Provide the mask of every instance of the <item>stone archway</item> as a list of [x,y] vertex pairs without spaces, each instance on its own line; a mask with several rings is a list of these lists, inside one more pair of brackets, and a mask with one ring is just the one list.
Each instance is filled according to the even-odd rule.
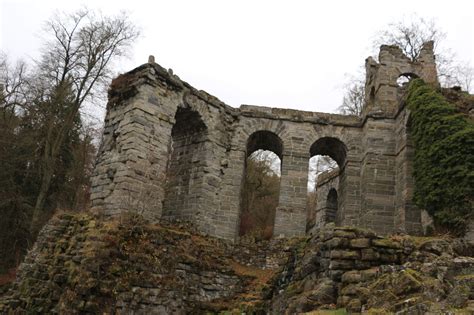
[[329,222],[333,222],[337,224],[341,224],[342,218],[341,212],[337,209],[344,209],[344,197],[346,181],[345,167],[347,154],[347,146],[340,140],[333,137],[322,137],[314,142],[310,148],[310,157],[319,156],[324,156],[328,157],[337,164],[336,168],[329,169],[318,176],[318,182],[315,187],[316,201],[316,206],[312,209],[308,209],[308,220],[312,221],[311,225],[319,227]]
[[244,164],[244,178],[241,189],[241,194],[239,234],[241,236],[251,234],[257,238],[268,239],[273,235],[276,207],[277,209],[280,190],[280,179],[283,148],[282,140],[275,133],[265,130],[261,130],[251,134],[248,139],[246,149],[246,158]]
[[321,155],[325,155],[331,157],[335,161],[336,161],[340,169],[344,168],[346,160],[347,149],[344,143],[340,140],[336,138],[330,137],[322,137],[313,143],[310,149],[310,156]]

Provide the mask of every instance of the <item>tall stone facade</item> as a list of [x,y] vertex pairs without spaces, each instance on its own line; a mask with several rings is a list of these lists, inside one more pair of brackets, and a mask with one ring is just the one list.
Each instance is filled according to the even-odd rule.
[[305,234],[307,215],[306,206],[309,159],[315,155],[329,155],[338,163],[340,171],[337,182],[337,211],[335,219],[337,225],[353,225],[371,228],[380,233],[388,233],[399,230],[415,233],[421,232],[420,213],[411,202],[413,183],[411,172],[413,151],[407,126],[408,112],[402,101],[404,85],[399,86],[396,80],[402,76],[423,78],[427,83],[438,85],[432,43],[426,43],[418,62],[411,62],[396,46],[381,46],[378,63],[371,58],[367,59],[366,105],[362,117],[243,105],[239,108],[231,107],[203,91],[197,90],[157,64],[153,60],[115,79],[110,88],[103,138],[92,182],[92,201],[94,210],[105,215],[116,215],[126,211],[137,211],[152,219],[186,220],[194,222],[201,231],[214,236],[235,240],[238,236],[241,185],[245,176],[245,159],[257,149],[271,150],[281,158],[281,178],[279,204],[277,208],[274,231],[275,236],[292,236]]

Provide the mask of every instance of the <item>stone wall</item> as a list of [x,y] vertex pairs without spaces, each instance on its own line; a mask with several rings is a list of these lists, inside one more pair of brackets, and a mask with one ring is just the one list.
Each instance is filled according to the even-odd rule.
[[474,282],[472,282],[474,269],[473,245],[459,239],[413,237],[400,235],[389,238],[382,238],[369,230],[346,227],[336,227],[332,223],[320,229],[299,252],[290,273],[283,271],[274,280],[273,294],[270,298],[270,314],[298,314],[315,310],[333,308],[345,308],[349,313],[390,314],[397,312],[401,314],[444,314],[448,310],[461,314],[472,312],[474,305]]
[[[437,85],[435,64],[431,45],[426,44],[419,61],[411,62],[395,47],[382,45],[378,63],[371,59],[367,60],[366,106],[362,117],[243,105],[239,108],[232,108],[205,92],[197,90],[154,62],[147,63],[115,79],[110,90],[103,140],[92,181],[92,201],[94,210],[105,215],[116,215],[125,211],[139,212],[153,219],[181,219],[194,222],[200,230],[211,235],[233,240],[237,238],[240,212],[240,192],[245,172],[245,158],[258,149],[272,149],[281,159],[280,199],[276,212],[274,236],[288,236],[304,235],[307,221],[306,200],[307,194],[308,165],[310,157],[319,154],[328,155],[338,162],[340,170],[338,196],[337,224],[370,227],[381,233],[390,233],[399,229],[414,233],[421,233],[419,212],[411,203],[412,182],[410,161],[412,152],[406,127],[406,111],[400,101],[404,90],[395,83],[398,77],[405,74],[422,78]],[[250,141],[256,133],[271,135],[258,141]],[[281,143],[278,148],[272,142]]]

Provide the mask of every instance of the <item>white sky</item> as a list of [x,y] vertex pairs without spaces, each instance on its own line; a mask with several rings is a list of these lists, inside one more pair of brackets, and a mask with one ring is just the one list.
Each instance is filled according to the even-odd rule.
[[167,0],[163,1],[97,0],[93,1],[53,0],[22,1],[0,0],[0,49],[6,52],[11,59],[22,58],[28,59],[37,56],[41,43],[40,35],[43,21],[50,17],[54,10],[74,10],[84,5],[92,9],[99,8],[106,14],[112,14],[122,10],[127,10],[136,24],[141,28],[142,36],[136,44],[129,60],[121,61],[116,71],[125,72],[146,62],[149,54],[155,55],[156,62],[166,68],[172,68],[175,74],[195,87],[214,95],[230,105],[237,107],[241,104],[250,104],[329,112],[334,111],[341,103],[345,75],[356,73],[371,52],[371,43],[375,32],[392,22],[414,13],[425,18],[436,18],[440,29],[448,33],[445,45],[456,52],[459,59],[474,63],[474,1],[416,1],[412,0],[382,1],[274,1],[234,1],[214,0],[185,1]]

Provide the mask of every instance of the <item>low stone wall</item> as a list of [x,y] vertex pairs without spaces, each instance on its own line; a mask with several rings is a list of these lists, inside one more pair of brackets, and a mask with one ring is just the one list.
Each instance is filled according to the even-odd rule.
[[305,247],[296,258],[291,276],[284,269],[275,280],[270,309],[277,314],[290,314],[304,312],[322,308],[344,308],[350,312],[363,312],[373,308],[379,313],[401,311],[414,312],[441,311],[447,308],[464,308],[471,304],[474,308],[474,246],[460,239],[414,237],[397,235],[387,238],[378,237],[373,231],[347,227],[335,227],[329,224],[309,239]]
[[234,260],[245,266],[251,266],[265,270],[270,269],[277,269],[285,265],[288,259],[291,255],[293,249],[288,240],[284,239],[277,239],[257,241],[243,238],[239,243],[235,244],[230,247],[230,254]]

